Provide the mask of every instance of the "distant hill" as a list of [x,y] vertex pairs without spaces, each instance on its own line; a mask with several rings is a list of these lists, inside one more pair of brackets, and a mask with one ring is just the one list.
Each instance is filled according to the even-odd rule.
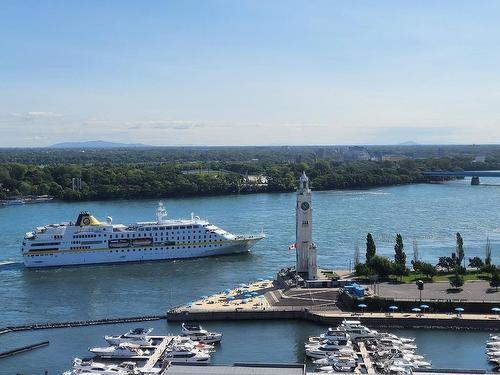
[[144,144],[138,144],[119,143],[97,140],[95,141],[72,142],[68,142],[58,143],[47,147],[50,148],[68,148],[66,149],[73,148],[122,148],[147,147],[152,147]]
[[412,141],[408,141],[404,142],[397,144],[400,146],[416,146],[420,145],[416,142]]

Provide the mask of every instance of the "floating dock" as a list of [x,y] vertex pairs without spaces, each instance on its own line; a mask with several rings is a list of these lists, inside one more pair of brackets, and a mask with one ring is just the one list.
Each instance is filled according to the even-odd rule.
[[[166,337],[161,337],[162,340],[156,348],[153,353],[147,360],[145,364],[142,369],[146,372],[151,371],[159,361],[166,350],[168,345],[170,344],[173,339],[173,336],[164,336]],[[159,337],[153,336],[151,337],[154,339]]]
[[45,347],[49,345],[49,341],[45,341],[39,343],[26,346],[18,348],[8,351],[0,353],[0,359],[9,357],[26,352],[34,350],[40,348]]

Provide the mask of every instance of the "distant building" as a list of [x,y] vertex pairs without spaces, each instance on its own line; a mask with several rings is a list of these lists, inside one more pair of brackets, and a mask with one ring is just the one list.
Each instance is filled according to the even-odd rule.
[[484,163],[486,159],[486,156],[482,155],[480,156],[476,156],[472,162],[475,163]]
[[371,157],[369,153],[366,148],[359,146],[351,146],[344,152],[343,157],[344,160],[349,161],[370,160]]
[[260,175],[250,175],[246,174],[244,177],[246,183],[258,186],[267,186],[268,184],[268,179],[266,176]]
[[400,161],[409,159],[410,158],[404,155],[382,155],[381,160],[383,161],[387,161],[398,162]]

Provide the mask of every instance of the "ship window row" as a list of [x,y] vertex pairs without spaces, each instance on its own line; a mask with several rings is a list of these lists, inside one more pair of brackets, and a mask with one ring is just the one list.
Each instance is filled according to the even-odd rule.
[[[73,238],[92,238],[101,237],[101,234],[86,234],[82,235],[73,235]],[[106,234],[103,235],[106,236]]]
[[[137,236],[134,234],[118,234],[116,235],[110,235],[109,239],[118,238],[134,238]],[[198,239],[216,238],[221,236],[213,235],[213,238],[211,234],[209,235],[202,235],[204,236],[198,235]],[[155,237],[159,236],[157,235],[163,236],[165,236],[164,235],[163,231],[159,233],[155,233]],[[169,233],[165,233],[166,239],[168,239],[171,237],[168,237]],[[137,237],[140,238],[143,236],[138,234]],[[191,236],[187,236],[187,240],[188,239],[191,239]],[[179,240],[181,236],[177,236],[177,240]],[[182,239],[185,240],[186,236],[183,236]],[[171,238],[172,240],[176,237],[172,236]],[[193,236],[193,239],[196,239],[196,236]],[[173,232],[172,235],[174,235]],[[175,233],[178,234],[180,233]]]
[[32,243],[31,246],[34,247],[47,246],[51,246],[60,245],[60,242],[49,242],[45,243]]
[[71,250],[80,250],[89,249],[92,247],[88,246],[78,246],[76,247],[70,247]]
[[[165,248],[163,247],[159,248],[158,247],[154,248],[134,249],[109,250],[110,253],[116,252],[114,253],[123,252],[134,252],[159,250],[168,250],[171,248],[169,247]],[[224,245],[220,244],[215,244],[211,245],[204,245],[194,246],[196,245],[190,246],[172,246],[172,249],[183,249],[187,248],[189,249],[194,248],[221,247]]]

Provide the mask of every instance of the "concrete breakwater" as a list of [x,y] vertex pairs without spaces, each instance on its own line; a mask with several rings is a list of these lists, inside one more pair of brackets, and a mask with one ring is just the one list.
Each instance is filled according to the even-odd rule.
[[0,334],[4,334],[10,332],[24,331],[45,329],[66,328],[98,325],[122,323],[150,321],[166,319],[166,315],[148,315],[146,316],[124,317],[109,318],[92,320],[63,322],[41,323],[33,323],[21,325],[4,327],[0,328]]
[[363,324],[374,327],[393,328],[430,328],[453,329],[490,330],[500,331],[500,319],[474,315],[464,315],[460,317],[443,314],[431,314],[419,316],[412,314],[391,314],[375,313],[355,314],[337,311],[318,311],[306,309],[268,309],[264,311],[216,311],[204,310],[190,311],[173,309],[167,313],[167,321],[215,321],[238,320],[264,320],[293,319],[306,320],[329,325],[338,325],[345,319],[351,319],[360,320]]

